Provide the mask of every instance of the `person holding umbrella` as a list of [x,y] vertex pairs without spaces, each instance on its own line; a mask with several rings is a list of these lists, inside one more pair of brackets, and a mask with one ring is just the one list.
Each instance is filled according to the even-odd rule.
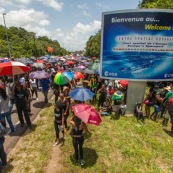
[[63,136],[64,139],[64,111],[63,106],[64,106],[63,102],[59,101],[56,101],[55,105],[54,103],[54,117],[55,115],[54,124],[56,136],[55,143],[53,146],[55,146],[59,144],[60,142],[59,133],[62,132]]
[[84,142],[83,129],[84,131],[89,133],[88,129],[85,123],[78,118],[77,116],[73,115],[70,119],[70,123],[72,126],[72,136],[73,140],[72,141],[75,152],[75,159],[77,164],[79,160],[78,155],[78,149],[80,153],[80,162],[81,166],[85,165],[85,162],[83,158],[83,146]]

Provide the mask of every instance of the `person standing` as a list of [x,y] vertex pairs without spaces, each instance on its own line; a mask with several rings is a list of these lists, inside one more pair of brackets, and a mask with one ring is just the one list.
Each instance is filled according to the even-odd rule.
[[36,98],[36,100],[38,100],[38,96],[37,87],[36,79],[30,79],[31,89],[32,95],[32,99],[35,92]]
[[48,101],[48,93],[50,85],[50,80],[47,78],[43,79],[41,79],[40,82],[42,86],[42,91],[44,95],[44,101],[47,105]]
[[5,117],[9,125],[11,130],[11,134],[14,133],[15,129],[14,130],[14,126],[11,119],[11,113],[9,105],[9,98],[6,93],[6,91],[2,88],[0,88],[0,120],[3,120],[5,123]]
[[10,101],[10,106],[9,104],[10,109],[10,113],[13,109],[13,106],[15,101],[13,95],[12,94],[13,82],[13,78],[10,78],[8,79],[7,90]]
[[24,125],[24,121],[22,113],[23,111],[25,119],[27,124],[30,129],[32,129],[31,123],[27,108],[29,107],[27,107],[28,105],[28,95],[27,93],[23,88],[20,83],[17,83],[13,85],[13,89],[12,91],[13,95],[15,98],[16,102],[16,106],[18,114],[18,117],[22,128]]
[[97,93],[101,94],[99,96],[98,107],[101,107],[99,106],[103,107],[103,103],[105,102],[107,95],[107,91],[105,87],[105,85],[101,85],[103,86],[99,89]]
[[55,118],[54,120],[54,124],[56,136],[55,142],[54,146],[58,145],[60,141],[59,134],[61,131],[63,135],[63,139],[64,137],[64,109],[62,108],[63,104],[61,101],[57,101],[54,105],[54,114]]
[[73,115],[70,119],[70,124],[72,125],[72,129],[73,145],[75,152],[75,159],[77,164],[79,160],[78,155],[78,151],[79,149],[80,157],[80,162],[81,166],[85,165],[85,162],[83,158],[83,146],[84,142],[83,129],[84,131],[89,133],[88,129],[85,123],[78,118],[77,116]]

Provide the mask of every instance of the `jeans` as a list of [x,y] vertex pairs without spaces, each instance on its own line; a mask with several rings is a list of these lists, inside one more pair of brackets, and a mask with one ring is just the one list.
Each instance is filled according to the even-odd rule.
[[160,107],[158,105],[154,105],[154,113],[157,115],[160,111]]
[[44,102],[47,103],[48,103],[48,90],[43,90],[44,98],[45,96]]
[[11,112],[9,111],[10,112],[6,112],[2,114],[0,114],[1,117],[4,117],[5,120],[5,117],[10,127],[12,133],[13,131],[14,133],[14,126],[11,119]]
[[37,87],[32,87],[31,93],[32,91],[32,98],[35,92],[36,98],[38,98]]
[[84,137],[83,136],[81,137],[73,137],[73,145],[75,152],[75,158],[77,162],[78,160],[78,149],[79,147],[80,157],[81,161],[83,158],[83,147],[82,149],[84,142]]
[[10,99],[9,103],[10,113],[13,109],[14,101],[14,99]]
[[[7,156],[4,150],[4,144],[3,146],[5,138],[3,137],[1,137],[0,140],[0,161],[2,166],[6,166],[7,164]],[[1,170],[1,169],[0,168],[0,170]]]

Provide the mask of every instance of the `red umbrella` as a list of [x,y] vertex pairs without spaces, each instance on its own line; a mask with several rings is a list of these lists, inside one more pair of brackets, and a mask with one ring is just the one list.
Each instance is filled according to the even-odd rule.
[[86,104],[77,104],[74,106],[72,106],[72,108],[74,112],[75,116],[76,116],[86,123],[87,124],[92,124],[98,126],[102,121],[100,114],[97,111],[97,110],[90,106]]
[[72,61],[68,61],[67,60],[66,65],[73,65],[75,63]]
[[12,76],[26,73],[31,69],[22,63],[20,62],[9,61],[11,62],[9,62],[1,63],[0,66],[0,73],[1,77],[3,75]]
[[128,81],[126,80],[120,80],[120,84],[124,87],[128,86]]
[[44,63],[44,60],[36,60],[36,63]]
[[81,79],[82,78],[83,80],[84,76],[83,74],[79,72],[75,72],[74,74],[74,78],[77,79]]

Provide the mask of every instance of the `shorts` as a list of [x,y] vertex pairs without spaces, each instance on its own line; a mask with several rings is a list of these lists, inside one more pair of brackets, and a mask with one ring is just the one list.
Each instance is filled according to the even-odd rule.
[[165,115],[164,113],[164,118],[169,119],[170,117],[169,112],[168,114],[168,110]]
[[154,113],[157,115],[160,111],[160,107],[158,105],[154,105]]

